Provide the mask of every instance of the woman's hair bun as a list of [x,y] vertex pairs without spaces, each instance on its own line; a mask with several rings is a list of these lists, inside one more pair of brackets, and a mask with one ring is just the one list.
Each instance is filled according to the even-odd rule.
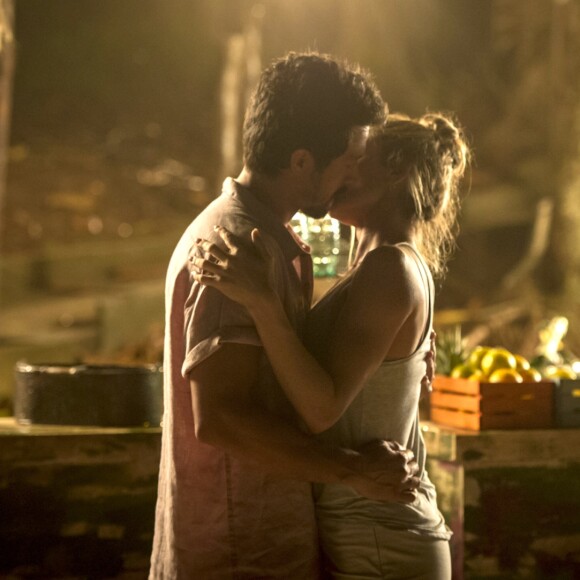
[[469,149],[467,145],[465,137],[460,127],[452,117],[441,113],[427,113],[418,120],[424,126],[432,130],[440,153],[443,157],[447,157],[452,169],[462,175],[469,160]]

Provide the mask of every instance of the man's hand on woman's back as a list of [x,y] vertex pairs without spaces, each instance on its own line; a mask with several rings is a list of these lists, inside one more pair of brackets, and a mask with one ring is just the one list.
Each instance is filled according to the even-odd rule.
[[381,501],[393,501],[405,503],[412,503],[416,498],[419,479],[416,475],[419,468],[412,451],[404,448],[396,442],[376,440],[368,443],[357,449],[358,455],[355,466],[358,474],[344,482],[352,487],[361,495],[370,499]]

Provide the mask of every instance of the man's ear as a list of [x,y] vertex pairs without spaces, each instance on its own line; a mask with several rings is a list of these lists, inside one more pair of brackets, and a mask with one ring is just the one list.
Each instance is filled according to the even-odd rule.
[[312,153],[306,149],[297,149],[291,154],[290,161],[290,169],[292,172],[301,176],[310,175],[316,168],[316,164]]

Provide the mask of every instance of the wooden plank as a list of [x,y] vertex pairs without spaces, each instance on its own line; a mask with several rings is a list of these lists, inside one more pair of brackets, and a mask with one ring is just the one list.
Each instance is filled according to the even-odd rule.
[[550,414],[541,415],[536,413],[534,414],[494,414],[482,415],[480,426],[480,430],[497,429],[504,429],[508,430],[521,429],[543,429],[550,428],[553,422]]
[[489,406],[492,411],[487,411],[484,405],[481,412],[477,412],[477,405],[474,412],[469,412],[464,409],[455,409],[436,406],[431,407],[431,420],[436,423],[464,429],[486,430],[491,429],[539,429],[550,428],[553,424],[553,406],[551,400],[546,400],[540,406],[521,405],[510,407],[501,407]]
[[477,396],[480,394],[479,382],[472,380],[448,377],[446,376],[438,375],[434,377],[433,386],[433,391],[439,391],[452,392],[461,394]]
[[499,398],[492,398],[490,399],[483,397],[480,403],[480,411],[485,414],[499,414],[503,413],[524,414],[531,414],[536,413],[542,415],[552,415],[553,399],[551,395],[547,394],[543,394],[539,396],[533,394]]
[[470,430],[480,430],[480,414],[476,413],[457,412],[439,408],[431,408],[431,419],[435,422],[444,425]]
[[533,396],[552,396],[554,385],[553,381],[544,381],[540,382],[506,383],[492,383],[482,382],[479,384],[481,396],[487,398],[517,398]]
[[480,432],[444,426],[431,421],[422,424],[422,431],[429,455],[444,461],[463,461],[467,469],[479,469],[491,466],[519,466],[532,467],[536,466],[561,467],[574,463],[580,465],[580,429],[485,430]]
[[431,394],[431,408],[435,407],[479,413],[480,411],[480,401],[479,397],[459,395],[442,391],[433,391]]

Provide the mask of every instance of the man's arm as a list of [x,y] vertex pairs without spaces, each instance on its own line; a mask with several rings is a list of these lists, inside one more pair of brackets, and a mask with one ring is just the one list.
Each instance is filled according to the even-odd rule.
[[415,477],[416,467],[411,452],[392,445],[380,443],[361,452],[330,447],[269,413],[255,396],[254,386],[257,380],[261,348],[247,345],[228,343],[193,368],[190,373],[190,381],[196,437],[202,442],[222,448],[236,457],[253,462],[260,470],[297,480],[326,483],[340,482],[352,487],[360,494],[372,499],[390,501],[413,501],[414,494],[411,490],[418,485]]

